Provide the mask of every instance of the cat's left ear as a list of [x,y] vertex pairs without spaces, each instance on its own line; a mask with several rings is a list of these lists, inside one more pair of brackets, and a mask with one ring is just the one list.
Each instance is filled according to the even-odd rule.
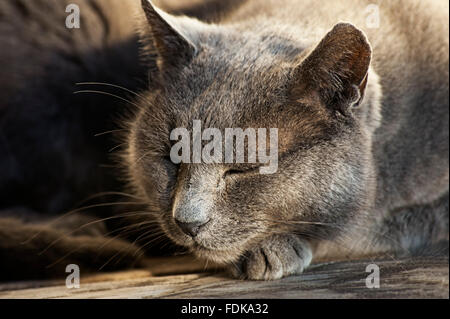
[[361,31],[351,24],[347,23],[339,23],[327,34],[315,48],[301,63],[295,70],[295,83],[292,91],[295,96],[305,98],[309,100],[318,101],[328,108],[347,115],[351,109],[359,104],[363,99],[367,83],[372,52],[371,47],[365,35]]
[[187,32],[182,30],[177,18],[165,12],[154,6],[150,0],[142,0],[142,6],[147,20],[150,33],[150,40],[152,43],[160,62],[164,65],[160,67],[171,66],[176,66],[182,64],[187,64],[197,52],[197,48],[189,38]]

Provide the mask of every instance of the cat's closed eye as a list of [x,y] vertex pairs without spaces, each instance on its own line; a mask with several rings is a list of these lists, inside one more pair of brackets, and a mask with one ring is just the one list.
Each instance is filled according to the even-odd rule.
[[243,176],[247,174],[252,173],[258,172],[259,167],[251,167],[253,168],[245,169],[231,169],[226,171],[223,175],[223,179],[225,179],[228,177],[234,177]]

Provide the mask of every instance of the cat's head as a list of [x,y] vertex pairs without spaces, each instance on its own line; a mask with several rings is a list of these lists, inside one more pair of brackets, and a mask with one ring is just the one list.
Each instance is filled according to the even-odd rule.
[[[345,227],[346,223],[366,208],[373,196],[371,153],[371,135],[375,118],[367,109],[373,106],[367,84],[371,55],[371,48],[364,34],[352,25],[344,23],[338,24],[314,45],[302,42],[302,37],[288,28],[273,26],[255,27],[255,31],[248,31],[231,24],[211,25],[186,17],[175,17],[165,13],[143,0],[143,5],[147,20],[146,53],[150,71],[151,87],[138,101],[140,108],[130,124],[129,146],[126,158],[132,184],[149,203],[149,209],[157,213],[160,226],[173,241],[188,248],[198,255],[220,262],[234,261],[252,245],[275,233],[294,231],[313,238],[329,237]],[[278,128],[277,169],[273,174],[261,174],[260,164],[194,163],[174,164],[170,154],[175,141],[171,141],[171,132],[177,128],[184,128],[192,135],[194,120],[201,124],[202,129],[215,128],[222,133],[228,128]],[[192,152],[199,151],[191,144]]]

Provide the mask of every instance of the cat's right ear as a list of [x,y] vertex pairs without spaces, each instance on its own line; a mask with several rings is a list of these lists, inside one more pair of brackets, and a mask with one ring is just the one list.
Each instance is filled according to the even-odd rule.
[[143,33],[148,35],[146,40],[152,43],[147,45],[150,46],[156,54],[159,68],[166,68],[172,66],[177,66],[181,64],[187,64],[195,56],[197,49],[195,45],[188,38],[181,28],[176,18],[154,6],[150,0],[142,0],[142,5],[148,25],[143,28],[147,28]]

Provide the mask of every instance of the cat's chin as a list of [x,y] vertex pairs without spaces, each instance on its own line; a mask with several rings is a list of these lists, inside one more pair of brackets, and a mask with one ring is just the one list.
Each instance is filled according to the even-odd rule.
[[238,248],[232,249],[210,249],[196,243],[191,249],[192,253],[193,253],[198,257],[202,259],[208,260],[220,264],[226,264],[237,261],[244,251]]
[[222,248],[211,245],[204,241],[196,240],[187,237],[182,239],[174,237],[172,234],[168,234],[168,236],[171,240],[177,244],[186,248],[193,254],[199,258],[221,264],[226,264],[238,260],[240,256],[243,252],[243,249],[238,247],[232,247]]
[[238,261],[239,259],[250,246],[261,239],[257,234],[252,236],[248,235],[247,238],[227,243],[218,244],[218,240],[204,234],[201,234],[195,238],[185,235],[172,232],[166,231],[167,228],[163,223],[162,228],[170,239],[176,244],[186,248],[193,254],[202,259],[208,260],[220,264],[226,264]]

